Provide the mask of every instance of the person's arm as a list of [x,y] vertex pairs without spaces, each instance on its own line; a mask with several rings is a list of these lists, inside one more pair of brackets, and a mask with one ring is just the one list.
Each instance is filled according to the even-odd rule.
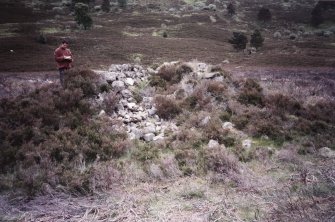
[[62,52],[60,50],[56,50],[54,53],[56,62],[62,62],[64,60],[64,56]]
[[68,48],[69,54],[69,55],[71,58],[71,62],[75,61],[74,60],[72,54],[72,53]]

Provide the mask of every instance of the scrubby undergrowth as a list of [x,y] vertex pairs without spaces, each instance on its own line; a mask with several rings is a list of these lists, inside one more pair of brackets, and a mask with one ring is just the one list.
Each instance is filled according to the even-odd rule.
[[[235,198],[247,195],[248,200],[255,201],[255,195],[261,203],[255,208],[249,205],[237,204],[237,209],[228,212],[229,206],[221,207],[217,205],[206,214],[208,220],[222,217],[231,220],[283,221],[293,217],[295,221],[303,218],[326,220],[334,218],[333,208],[334,186],[333,152],[335,141],[335,118],[334,114],[335,104],[333,100],[326,101],[322,99],[309,103],[284,94],[267,94],[264,86],[253,79],[240,79],[232,75],[221,66],[204,66],[204,64],[179,62],[161,66],[150,76],[148,85],[158,116],[165,121],[175,122],[175,130],[168,129],[164,133],[164,140],[149,143],[142,140],[129,140],[123,124],[113,115],[119,101],[118,93],[113,91],[113,87],[102,80],[92,71],[71,71],[63,89],[53,84],[40,88],[29,94],[10,99],[2,99],[0,109],[0,168],[0,190],[19,190],[30,196],[63,192],[80,195],[105,191],[121,184],[125,186],[143,183],[172,183],[190,178],[199,178],[208,182],[193,190],[165,191],[169,193],[176,192],[181,201],[197,200],[205,201],[210,207],[216,195],[227,199],[228,193],[237,192]],[[107,114],[99,115],[101,109],[107,110]],[[100,93],[107,94],[101,102]],[[262,203],[271,202],[271,207]],[[313,210],[313,206],[318,206],[318,211]],[[226,191],[221,192],[218,186]]]
[[[90,179],[92,171],[91,166],[94,161],[105,161],[121,156],[129,147],[127,140],[127,134],[119,128],[117,124],[109,121],[107,125],[105,120],[97,116],[99,106],[93,102],[99,92],[99,78],[91,71],[85,70],[81,71],[71,71],[66,80],[64,89],[54,84],[40,88],[27,95],[22,95],[13,99],[2,99],[0,112],[1,124],[1,139],[0,164],[3,177],[1,181],[1,189],[24,188],[30,195],[40,190],[45,183],[54,188],[59,185],[83,193],[91,191]],[[14,174],[10,178],[3,175]]]

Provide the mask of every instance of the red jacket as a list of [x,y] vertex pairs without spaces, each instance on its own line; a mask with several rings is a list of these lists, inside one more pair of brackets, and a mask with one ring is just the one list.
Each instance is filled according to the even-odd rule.
[[68,60],[70,59],[65,59],[64,56],[71,56],[71,58],[72,58],[72,54],[70,50],[66,48],[64,48],[60,46],[60,47],[57,48],[54,53],[55,59],[57,63],[57,67],[60,68],[64,68],[68,69],[72,67],[72,65],[73,59]]

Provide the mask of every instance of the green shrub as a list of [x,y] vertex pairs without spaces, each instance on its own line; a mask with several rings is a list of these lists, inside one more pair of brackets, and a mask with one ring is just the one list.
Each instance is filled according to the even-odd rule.
[[230,120],[232,115],[231,112],[225,111],[224,111],[220,113],[219,116],[220,120],[223,122],[231,121]]
[[247,114],[242,114],[244,115],[233,115],[231,119],[232,123],[234,123],[236,128],[240,130],[244,129],[250,121],[251,116]]
[[265,98],[265,104],[267,108],[271,109],[274,114],[282,117],[286,115],[286,114],[295,115],[301,115],[303,108],[302,110],[302,105],[296,100],[295,99],[285,95],[280,94],[276,94],[274,95],[270,95]]
[[89,7],[87,4],[81,3],[76,3],[75,6],[75,19],[78,25],[82,25],[83,26],[85,30],[91,27],[93,23],[93,21],[91,17],[90,17],[88,13],[89,11]]
[[45,34],[44,33],[40,33],[38,37],[37,38],[37,42],[41,44],[46,44],[47,42],[47,38]]
[[218,146],[210,149],[206,149],[204,154],[205,164],[208,170],[221,174],[228,174],[231,172],[236,172],[236,174],[239,170],[239,166],[238,161],[235,157],[235,156],[231,154],[226,150]]
[[262,92],[263,89],[261,87],[255,80],[251,79],[247,79],[244,84],[242,89],[238,97],[238,101],[242,103],[247,105],[250,104],[258,106],[263,106],[264,100],[264,96]]
[[316,27],[320,25],[320,24],[324,22],[323,10],[322,7],[321,7],[317,4],[314,8],[311,13],[311,24]]
[[198,103],[198,98],[196,96],[192,95],[188,97],[184,100],[184,103],[188,109],[189,109],[193,110],[196,106]]
[[135,144],[136,149],[133,153],[132,155],[138,160],[142,162],[146,162],[145,161],[154,159],[158,158],[158,149],[151,143],[147,143],[139,141],[136,141]]
[[109,12],[111,7],[110,2],[110,0],[103,0],[101,7],[104,12]]
[[251,35],[250,44],[251,47],[259,48],[260,47],[263,45],[264,39],[261,34],[259,30],[255,30],[253,34]]
[[149,78],[149,82],[150,86],[156,87],[157,86],[165,89],[166,87],[166,80],[165,80],[159,76],[157,75],[151,75]]
[[272,17],[272,15],[269,9],[267,8],[262,7],[259,11],[257,16],[258,20],[265,22],[271,21]]
[[228,15],[232,16],[236,14],[236,10],[234,5],[230,2],[227,7]]
[[182,63],[181,64],[165,65],[160,68],[158,72],[158,76],[159,76],[166,81],[169,82],[173,84],[178,83],[180,82],[184,74],[187,74],[192,72],[194,70],[186,64]]
[[[82,189],[87,191],[90,185],[87,181],[89,174],[86,170],[85,163],[92,163],[96,161],[105,161],[122,156],[130,147],[127,141],[127,133],[111,128],[111,123],[100,117],[96,119],[91,115],[96,112],[89,102],[90,97],[95,94],[98,81],[90,71],[80,71],[72,70],[72,74],[67,79],[67,87],[63,89],[55,85],[50,85],[40,88],[29,94],[10,99],[0,99],[0,162],[1,174],[13,173],[13,188],[23,188],[32,195],[41,188],[41,184],[48,183],[52,186],[62,185],[71,190]],[[81,165],[81,170],[77,169]]]
[[90,70],[76,70],[75,69],[68,71],[65,80],[64,84],[66,89],[72,90],[80,88],[82,90],[84,98],[85,97],[92,97],[97,95],[98,93],[98,84],[99,80],[97,74]]
[[197,152],[191,149],[187,148],[183,148],[175,151],[175,157],[177,161],[178,165],[180,169],[183,173],[183,175],[188,176],[189,176],[196,173],[197,161],[198,155],[197,157]]
[[215,118],[211,118],[208,123],[204,126],[204,136],[209,140],[216,140],[221,144],[223,144],[225,140],[228,133],[228,131],[227,130],[222,128],[222,123],[219,119]]
[[235,145],[236,141],[235,138],[231,137],[224,137],[222,140],[223,144],[227,147],[231,147]]
[[247,36],[244,34],[240,32],[233,32],[233,37],[227,41],[233,45],[235,49],[241,50],[245,49],[248,42]]
[[111,90],[111,86],[108,84],[107,83],[100,85],[99,88],[100,93],[107,93]]
[[182,110],[177,103],[173,100],[162,96],[159,96],[155,98],[155,103],[157,111],[157,115],[161,118],[166,119],[171,119],[175,117],[182,112]]
[[118,4],[120,8],[126,8],[127,4],[127,0],[118,0]]

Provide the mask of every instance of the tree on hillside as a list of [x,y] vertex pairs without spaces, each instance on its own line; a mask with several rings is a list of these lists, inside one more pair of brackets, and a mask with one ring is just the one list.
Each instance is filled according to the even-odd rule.
[[235,13],[236,15],[236,10],[234,5],[230,2],[227,7],[228,15],[233,16]]
[[246,48],[246,44],[248,43],[248,40],[246,35],[240,32],[233,32],[233,37],[227,41],[230,43],[234,46],[235,49],[242,50]]
[[269,9],[267,8],[262,7],[259,11],[257,16],[258,18],[258,20],[265,22],[267,22],[271,20],[272,19],[272,15]]
[[323,14],[322,16],[323,11],[322,7],[321,7],[318,5],[316,5],[314,9],[313,9],[311,14],[312,16],[311,20],[311,24],[314,26],[317,26],[321,24],[324,20]]
[[75,5],[78,3],[81,3],[89,5],[90,0],[71,0],[71,10],[74,10],[75,9]]
[[256,48],[256,49],[262,46],[264,41],[264,39],[261,34],[259,30],[255,30],[253,34],[251,35],[250,44],[251,46]]
[[127,4],[127,0],[118,0],[118,4],[120,8],[126,8]]
[[89,11],[89,7],[87,4],[81,3],[77,3],[75,6],[75,19],[78,25],[82,25],[84,27],[85,31],[86,29],[91,27],[93,22],[92,18],[90,17],[88,13]]
[[110,0],[103,0],[103,2],[101,6],[102,10],[105,12],[109,12],[111,7],[110,2]]

